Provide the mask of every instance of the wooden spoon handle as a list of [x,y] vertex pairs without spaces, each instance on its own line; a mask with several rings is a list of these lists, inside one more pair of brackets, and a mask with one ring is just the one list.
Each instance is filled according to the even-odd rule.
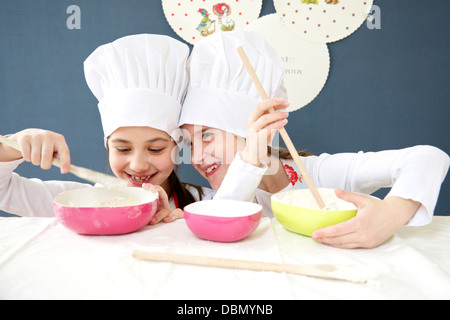
[[[324,209],[326,205],[323,200],[309,175],[300,157],[289,136],[284,127],[279,130],[279,131],[282,138],[294,161],[299,169],[301,174],[314,197],[320,209]],[[250,62],[242,47],[238,47],[237,51],[254,84],[262,99],[265,100],[269,98]],[[269,111],[272,113],[276,111],[272,107]]]
[[165,262],[201,266],[214,267],[245,270],[295,274],[304,276],[337,280],[343,280],[355,282],[367,282],[369,278],[363,277],[359,278],[353,277],[348,277],[343,273],[339,272],[339,267],[331,264],[317,265],[300,265],[282,264],[254,261],[232,259],[209,257],[189,255],[158,252],[150,252],[135,250],[132,255],[134,258],[147,261],[160,262]]

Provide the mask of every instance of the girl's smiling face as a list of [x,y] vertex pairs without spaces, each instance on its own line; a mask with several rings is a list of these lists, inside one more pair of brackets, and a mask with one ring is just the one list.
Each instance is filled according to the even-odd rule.
[[191,162],[194,167],[203,177],[207,179],[213,189],[217,190],[220,186],[227,172],[229,167],[237,152],[242,150],[245,145],[245,140],[230,133],[217,129],[205,126],[186,124],[182,126],[185,143],[190,147],[191,153]]
[[112,170],[117,177],[124,180],[128,180],[128,185],[137,187],[141,187],[143,183],[150,183],[156,185],[161,185],[164,189],[168,188],[168,179],[174,168],[174,163],[172,157],[172,152],[176,145],[172,139],[166,132],[156,129],[148,127],[121,127],[111,134],[108,139],[108,153],[110,165]]

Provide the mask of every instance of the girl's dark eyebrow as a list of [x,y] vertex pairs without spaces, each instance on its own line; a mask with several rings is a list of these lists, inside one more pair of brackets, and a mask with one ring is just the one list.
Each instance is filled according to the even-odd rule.
[[169,142],[170,140],[166,138],[160,137],[155,137],[157,138],[150,139],[145,142],[149,143],[158,142],[158,141]]
[[[148,143],[152,143],[160,141],[166,142],[170,141],[166,138],[160,137],[155,137],[157,138],[150,139],[144,142]],[[116,138],[111,140],[112,143],[119,143],[130,144],[131,142],[125,139],[120,138]]]
[[130,142],[124,139],[118,138],[114,138],[116,139],[112,139],[111,142],[114,143],[130,143]]

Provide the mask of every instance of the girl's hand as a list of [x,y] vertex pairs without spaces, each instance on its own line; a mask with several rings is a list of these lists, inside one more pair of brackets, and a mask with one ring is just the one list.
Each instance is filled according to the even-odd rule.
[[281,98],[271,98],[258,103],[248,120],[246,144],[243,153],[243,160],[248,163],[257,166],[261,166],[261,160],[267,158],[267,147],[272,140],[276,132],[287,124],[288,112],[281,112],[269,113],[270,108],[274,108],[275,110],[286,109],[290,104]]
[[167,194],[164,189],[160,186],[149,184],[143,184],[142,187],[147,190],[153,191],[158,193],[158,207],[156,213],[150,222],[150,225],[154,225],[162,221],[166,223],[172,222],[178,219],[184,218],[184,214],[183,210],[179,209],[172,210],[170,207],[168,198]]
[[10,136],[9,139],[16,141],[19,145],[21,149],[21,153],[11,148],[4,146],[3,147],[6,151],[2,156],[2,161],[11,161],[19,159],[23,157],[25,161],[29,162],[46,170],[52,167],[53,158],[58,158],[61,163],[61,173],[67,173],[70,169],[70,152],[65,140],[64,136],[50,131],[38,129],[26,129]]
[[378,246],[391,237],[398,229],[406,224],[413,216],[421,204],[412,200],[405,199],[397,197],[390,197],[383,200],[370,196],[337,189],[334,191],[338,197],[355,205],[358,210],[357,216],[349,220],[342,223],[315,231],[312,236],[312,239],[326,245],[341,248],[373,248]]

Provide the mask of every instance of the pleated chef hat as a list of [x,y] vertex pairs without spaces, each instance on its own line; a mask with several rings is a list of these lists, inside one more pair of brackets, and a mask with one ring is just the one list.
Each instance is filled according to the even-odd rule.
[[188,124],[201,125],[220,129],[242,137],[246,137],[247,124],[249,116],[261,98],[237,52],[237,47],[242,46],[269,97],[281,97],[286,98],[286,90],[283,84],[284,66],[282,59],[260,34],[250,31],[232,31],[213,34],[200,41],[194,46],[190,59],[190,81],[180,117],[179,125]]
[[170,37],[161,35],[141,34],[124,37],[99,47],[88,57],[84,63],[85,78],[90,89],[99,101],[98,106],[100,113],[105,139],[120,127],[129,126],[147,126],[167,132],[178,144],[180,137],[178,123],[181,107],[189,80],[187,72],[187,59],[189,55],[189,50],[188,46]]

